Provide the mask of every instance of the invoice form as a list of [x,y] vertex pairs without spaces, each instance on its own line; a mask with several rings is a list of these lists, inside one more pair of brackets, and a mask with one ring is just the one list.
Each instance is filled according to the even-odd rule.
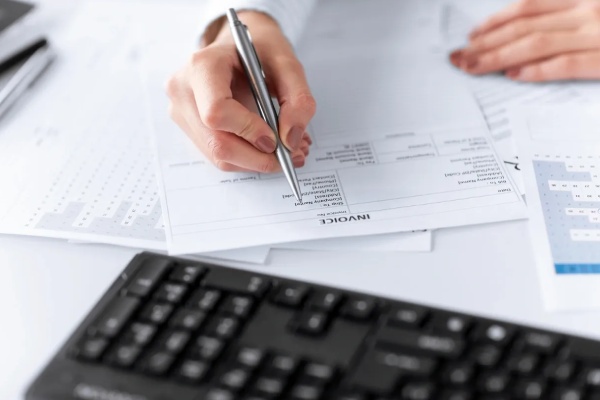
[[150,79],[152,108],[163,195],[169,250],[174,254],[217,250],[235,247],[345,236],[353,236],[445,227],[523,218],[525,214],[524,206],[495,151],[485,123],[475,102],[468,90],[451,78],[453,73],[435,56],[416,56],[408,62],[402,57],[345,59],[333,56],[305,66],[319,109],[311,127],[314,142],[305,167],[297,170],[303,194],[302,205],[295,200],[282,175],[220,172],[205,159],[164,113],[167,103],[158,79]]

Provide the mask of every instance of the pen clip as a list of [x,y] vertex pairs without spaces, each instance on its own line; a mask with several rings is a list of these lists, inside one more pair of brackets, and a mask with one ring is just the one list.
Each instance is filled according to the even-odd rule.
[[245,30],[248,39],[251,46],[250,47],[261,71],[262,76],[266,81],[266,76],[263,68],[259,58],[257,54],[256,49],[253,42],[252,37],[248,28],[244,23],[243,25],[242,25]]

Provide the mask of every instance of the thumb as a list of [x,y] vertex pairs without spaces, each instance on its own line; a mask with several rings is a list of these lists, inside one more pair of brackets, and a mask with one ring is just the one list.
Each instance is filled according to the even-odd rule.
[[280,61],[277,66],[273,65],[269,77],[273,85],[272,89],[275,93],[278,99],[280,105],[279,124],[279,130],[280,136],[284,144],[291,152],[299,149],[306,129],[316,110],[316,102],[313,97],[307,82],[303,68],[299,61],[295,58],[290,57],[285,59],[285,61]]

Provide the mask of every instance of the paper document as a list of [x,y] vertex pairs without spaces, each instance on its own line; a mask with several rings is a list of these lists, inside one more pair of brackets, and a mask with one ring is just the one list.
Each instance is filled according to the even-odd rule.
[[300,242],[284,243],[273,246],[277,248],[304,250],[331,251],[360,252],[371,251],[394,252],[428,252],[432,251],[432,242],[433,236],[431,231],[416,231],[414,232],[405,232],[364,236],[325,239],[304,241]]
[[[592,93],[600,93],[600,84],[592,82],[580,83],[565,82],[553,83],[526,83],[513,81],[500,74],[492,74],[474,77],[463,73],[462,78],[475,97],[485,118],[495,143],[496,149],[504,161],[508,171],[522,193],[524,192],[523,180],[520,172],[519,159],[516,152],[507,110],[523,105],[552,104],[576,104],[589,102],[594,99]],[[474,3],[466,0],[454,0],[444,4],[442,8],[442,35],[444,39],[447,52],[465,45],[470,32],[475,26],[476,22],[482,20],[485,14],[501,9],[508,2],[498,0]]]
[[529,227],[545,304],[549,310],[567,310],[600,308],[600,104],[574,106],[543,106],[514,109],[511,117],[517,138],[518,150],[523,168],[529,214]]
[[[220,172],[200,155],[198,151],[163,112],[167,102],[157,84],[151,95],[157,146],[166,208],[166,224],[170,251],[174,254],[217,250],[226,248],[347,236],[354,236],[436,228],[523,218],[525,213],[524,207],[495,153],[487,129],[476,104],[468,91],[448,75],[452,73],[439,60],[415,59],[408,63],[401,59],[381,59],[375,64],[367,57],[348,64],[345,59],[337,58],[306,65],[309,81],[320,106],[311,129],[314,141],[306,166],[297,170],[305,203],[297,204],[282,175],[272,175]],[[428,74],[422,72],[423,66],[436,64],[443,66]],[[352,79],[360,74],[365,79]]]

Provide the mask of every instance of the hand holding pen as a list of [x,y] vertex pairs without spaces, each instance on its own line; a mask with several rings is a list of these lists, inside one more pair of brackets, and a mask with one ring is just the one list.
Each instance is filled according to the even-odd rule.
[[[171,101],[170,108],[171,117],[181,127],[207,158],[223,171],[240,171],[277,172],[282,170],[276,155],[276,138],[272,129],[257,112],[256,105],[227,21],[223,18],[208,29],[204,39],[206,46],[194,53],[187,65],[169,80],[167,90]],[[311,142],[306,128],[315,111],[315,102],[307,83],[303,69],[292,48],[276,22],[267,15],[257,12],[240,12],[239,16],[252,32],[252,38],[267,78],[268,87],[280,103],[279,130],[281,141],[290,151],[293,164],[296,168],[303,167]]]

